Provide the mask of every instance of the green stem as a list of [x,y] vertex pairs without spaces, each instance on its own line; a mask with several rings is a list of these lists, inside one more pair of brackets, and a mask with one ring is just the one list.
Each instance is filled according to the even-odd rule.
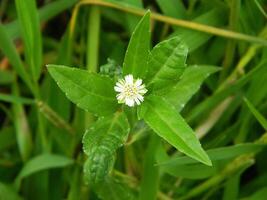
[[88,26],[87,48],[87,67],[88,71],[93,72],[97,72],[98,70],[98,66],[99,46],[99,41],[101,16],[100,15],[100,10],[98,6],[92,6],[90,9],[89,15]]
[[[236,32],[218,28],[190,21],[185,20],[177,19],[152,12],[151,14],[151,18],[162,22],[168,23],[168,24],[182,27],[215,35],[219,36],[233,39],[242,40],[263,45],[267,45],[267,41],[264,39],[244,34]],[[132,7],[119,4],[115,4],[113,3],[100,0],[83,0],[76,4],[76,6],[77,10],[80,6],[88,4],[102,6],[111,8],[119,10],[133,14],[142,16],[145,14],[146,10]]]
[[[235,53],[236,45],[236,41],[234,40],[229,40],[227,43],[226,49],[225,52],[225,57],[223,63],[223,70],[221,74],[221,80],[223,80],[228,73],[229,69],[232,65],[233,64],[233,60]],[[236,32],[238,20],[240,7],[240,0],[232,0],[230,3],[230,10],[231,10],[230,14],[229,25],[229,29]]]
[[[89,12],[88,28],[87,43],[87,49],[86,60],[87,70],[91,72],[97,72],[98,70],[98,66],[99,46],[99,39],[100,31],[101,17],[100,8],[97,6],[91,6]],[[92,114],[86,113],[85,118],[86,126],[94,121],[94,118]]]

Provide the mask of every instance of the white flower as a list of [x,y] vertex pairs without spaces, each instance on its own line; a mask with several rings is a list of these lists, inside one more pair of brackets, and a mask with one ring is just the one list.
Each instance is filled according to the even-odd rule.
[[129,74],[124,77],[124,79],[119,79],[114,88],[115,91],[118,92],[117,97],[119,103],[124,103],[132,108],[135,104],[140,105],[140,103],[144,101],[144,97],[143,96],[147,91],[144,84],[142,84],[142,80],[140,79],[135,80],[133,77],[133,75]]

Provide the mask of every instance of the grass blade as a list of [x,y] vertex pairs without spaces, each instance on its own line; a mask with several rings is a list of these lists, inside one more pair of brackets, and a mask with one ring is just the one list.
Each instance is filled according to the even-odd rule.
[[251,112],[262,126],[267,132],[267,120],[265,118],[254,106],[247,98],[244,98],[244,100],[246,104]]
[[39,22],[39,18],[38,14],[35,0],[16,0],[16,8],[20,25],[20,29],[21,31],[25,49],[25,55],[27,63],[30,67],[33,80],[37,81],[39,78],[41,73],[42,57],[42,44],[41,31]]

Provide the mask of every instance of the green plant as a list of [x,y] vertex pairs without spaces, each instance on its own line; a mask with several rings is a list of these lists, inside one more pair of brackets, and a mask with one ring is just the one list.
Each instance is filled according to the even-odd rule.
[[[193,131],[179,114],[175,105],[169,103],[169,94],[181,99],[193,95],[192,90],[188,92],[190,94],[176,93],[175,88],[179,82],[182,75],[187,67],[185,63],[188,51],[186,44],[184,44],[178,36],[162,42],[155,46],[151,52],[149,48],[150,44],[150,32],[149,28],[150,20],[148,11],[139,23],[134,31],[128,46],[124,60],[123,67],[123,74],[135,85],[133,78],[142,78],[147,88],[147,93],[143,102],[136,101],[141,105],[134,108],[134,99],[130,108],[118,106],[114,89],[114,79],[107,77],[107,76],[83,70],[54,65],[48,65],[48,70],[59,86],[71,101],[86,111],[90,112],[100,117],[85,134],[83,140],[84,150],[88,157],[84,169],[85,175],[89,183],[103,181],[113,168],[116,150],[126,142],[128,135],[131,131],[129,122],[130,118],[135,118],[130,122],[133,129],[137,126],[144,129],[146,125],[141,126],[139,120],[143,119],[150,128],[176,148],[187,155],[208,165],[212,163],[202,148]],[[207,74],[218,70],[214,67],[204,67],[199,70],[205,70]],[[199,82],[193,81],[194,87],[199,87]],[[122,81],[118,84],[129,84]],[[183,87],[188,87],[190,84],[184,84]],[[196,65],[188,68],[198,68]],[[122,92],[126,88],[119,88]],[[186,102],[179,102],[184,106]],[[192,76],[189,72],[186,76]]]
[[213,1],[201,0],[176,1],[172,0],[143,1],[139,0],[1,0],[0,6],[0,199],[41,199],[66,199],[71,200],[82,199],[125,200],[132,199],[147,200],[194,199],[211,200],[215,199],[232,200],[240,199],[259,200],[266,198],[266,134],[267,88],[265,83],[267,78],[266,57],[266,0],[217,0]]

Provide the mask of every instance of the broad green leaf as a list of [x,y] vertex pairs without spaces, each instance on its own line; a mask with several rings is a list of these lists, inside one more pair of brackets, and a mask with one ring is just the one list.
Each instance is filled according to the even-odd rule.
[[194,132],[172,105],[168,103],[162,98],[152,95],[144,99],[146,100],[142,104],[140,109],[139,114],[145,121],[158,135],[164,139],[173,146],[180,151],[193,158],[207,165],[211,165],[211,161],[203,149]]
[[67,67],[59,65],[49,65],[48,70],[51,75],[61,89],[66,95],[69,99],[79,107],[87,111],[95,114],[100,116],[110,114],[117,110],[118,104],[116,100],[115,93],[114,88],[113,90],[114,83],[111,79],[106,76],[102,76],[97,74],[88,72],[88,71],[75,68]]
[[[207,150],[206,152],[211,160],[212,161],[217,161],[222,160],[231,159],[244,154],[253,153],[257,152],[264,148],[267,145],[262,144],[250,143],[245,143],[243,144],[239,144],[227,147],[221,147],[213,149]],[[182,165],[191,164],[195,164],[198,162],[186,156],[176,156],[172,158],[161,163],[157,163],[160,165],[171,165],[175,166]]]
[[144,161],[143,171],[141,183],[139,196],[139,200],[145,200],[150,199],[152,200],[157,199],[157,193],[159,185],[159,167],[155,165],[156,161],[156,155],[158,146],[159,148],[160,142],[160,138],[156,135],[154,134],[150,136],[150,138],[149,143],[145,154]]
[[181,80],[176,84],[168,90],[164,91],[164,94],[160,95],[162,96],[176,108],[179,113],[182,110],[184,106],[190,99],[199,89],[204,80],[210,75],[218,71],[219,69],[218,67],[208,66],[199,66],[195,65],[197,66],[190,66],[185,69],[185,71],[181,77]]
[[147,62],[149,53],[150,41],[150,11],[147,11],[146,13],[136,27],[132,35],[129,43],[126,52],[123,65],[123,73],[124,75],[131,74],[136,78],[144,78],[147,68]]
[[251,112],[262,126],[267,132],[267,121],[264,117],[254,106],[248,99],[244,98],[244,100],[248,107]]
[[97,184],[94,188],[99,198],[103,199],[104,200],[133,200],[135,199],[133,193],[127,185],[127,184],[115,179],[116,178],[109,177],[104,181],[100,183],[102,184]]
[[61,155],[51,154],[42,154],[40,155],[35,157],[30,160],[25,164],[16,178],[15,182],[17,183],[15,184],[19,184],[22,179],[29,176],[33,174],[41,171],[50,169],[55,168],[61,168],[66,167],[73,164],[73,160],[72,159]]
[[149,56],[148,67],[146,82],[149,88],[157,89],[161,89],[177,82],[184,71],[187,65],[185,64],[188,51],[187,45],[183,43],[179,37],[175,37],[168,40],[166,40],[156,45],[151,52]]
[[22,200],[22,199],[11,186],[5,184],[0,182],[0,199],[3,200]]
[[41,73],[42,57],[42,44],[41,31],[37,9],[36,2],[35,0],[17,0],[15,1],[16,5],[16,8],[21,31],[25,49],[25,54],[26,60],[31,70],[32,76],[34,80],[38,80]]
[[86,181],[89,183],[96,183],[104,180],[111,170],[112,170],[115,159],[115,154],[117,149],[123,145],[126,141],[129,133],[129,124],[126,115],[122,112],[118,112],[113,115],[101,118],[90,127],[86,132],[83,139],[83,146],[84,152],[89,156],[85,164],[84,169]]
[[9,61],[14,68],[18,74],[27,85],[28,87],[32,88],[31,85],[31,80],[25,69],[17,51],[16,50],[15,46],[7,33],[4,26],[1,23],[0,26],[0,47],[2,51],[9,60]]

